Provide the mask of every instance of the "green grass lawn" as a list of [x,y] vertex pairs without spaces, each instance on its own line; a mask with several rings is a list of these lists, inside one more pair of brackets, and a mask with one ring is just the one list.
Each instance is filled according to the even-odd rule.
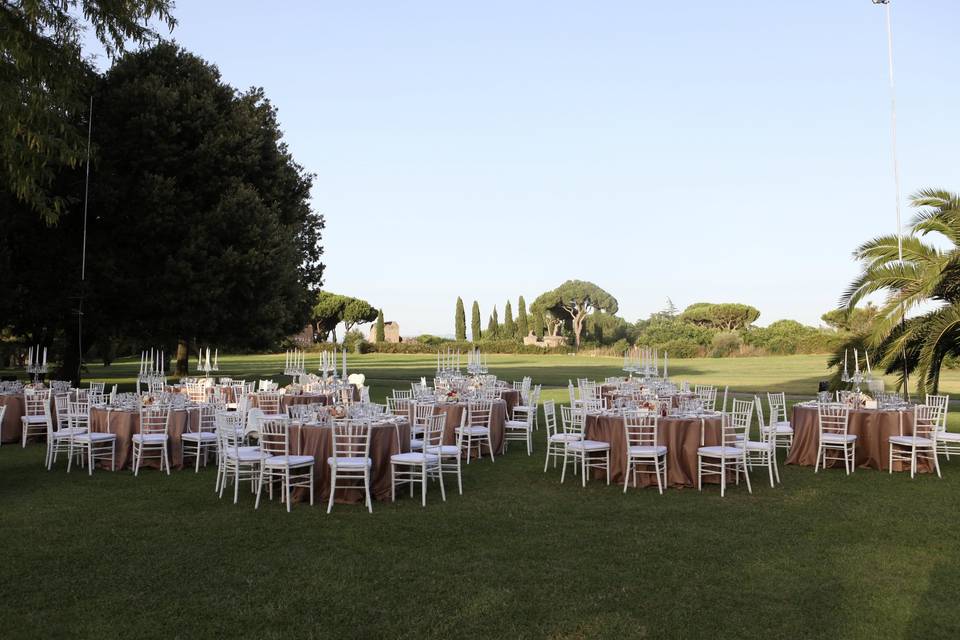
[[[622,492],[597,482],[559,484],[559,470],[542,473],[542,429],[532,459],[518,447],[496,461],[465,466],[463,497],[453,493],[444,504],[432,490],[425,509],[414,499],[375,504],[372,516],[359,505],[337,505],[329,516],[321,506],[296,505],[291,515],[274,502],[254,512],[252,496],[242,494],[239,506],[214,496],[214,471],[130,474],[46,472],[41,445],[0,447],[0,535],[6,551],[0,570],[0,632],[3,637],[167,637],[592,638],[798,638],[960,638],[956,601],[960,588],[960,459],[943,463],[944,478],[859,470],[850,478],[837,469],[815,475],[810,467],[781,467],[783,485],[771,490],[762,471],[753,472],[754,494],[733,487],[722,500],[718,489]],[[673,377],[731,385],[739,393],[782,389],[797,397],[812,395],[824,373],[822,356],[676,362]],[[618,370],[615,359],[491,357],[491,370],[507,380],[529,373],[536,382],[558,387],[574,377],[602,377]],[[367,374],[377,396],[430,372],[430,357],[354,355],[349,366]],[[222,358],[223,375],[275,377],[283,356]],[[125,383],[135,365],[93,368],[90,376]],[[952,371],[946,387],[960,389]]]

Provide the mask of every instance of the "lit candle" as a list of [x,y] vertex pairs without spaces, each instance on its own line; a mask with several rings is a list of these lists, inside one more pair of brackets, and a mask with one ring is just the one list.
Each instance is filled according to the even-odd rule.
[[214,368],[217,368],[218,366],[218,347],[215,352],[214,363]]
[[855,373],[859,373],[859,366],[858,351],[856,348],[854,352],[855,354]]
[[870,364],[868,351],[865,347],[865,355],[867,371],[868,374],[871,374],[872,372]]
[[47,362],[47,347],[44,347],[43,354],[43,366],[46,366]]
[[30,366],[32,365],[33,355],[33,348],[31,345],[28,349],[28,352],[27,365]]

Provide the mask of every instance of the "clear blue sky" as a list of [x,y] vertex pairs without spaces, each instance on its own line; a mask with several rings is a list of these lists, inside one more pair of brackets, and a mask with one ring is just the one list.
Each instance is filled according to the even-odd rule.
[[[225,80],[239,88],[262,85],[277,109],[287,141],[297,161],[316,174],[312,204],[325,215],[326,289],[366,298],[400,323],[403,334],[452,333],[455,296],[480,302],[484,325],[493,306],[522,294],[529,301],[570,277],[594,281],[619,298],[621,314],[631,321],[662,308],[668,295],[679,308],[698,301],[744,301],[761,309],[761,325],[786,317],[816,325],[858,270],[849,254],[863,239],[895,230],[884,11],[867,0],[627,2],[291,2],[177,0],[175,40],[218,66]],[[960,3],[955,0],[894,0],[893,19],[904,198],[925,185],[960,190],[957,62],[960,58]]]

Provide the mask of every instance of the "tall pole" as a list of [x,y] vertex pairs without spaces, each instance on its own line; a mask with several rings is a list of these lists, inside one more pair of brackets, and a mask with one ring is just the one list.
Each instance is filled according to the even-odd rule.
[[[897,147],[897,132],[896,97],[894,75],[893,46],[890,0],[872,0],[874,4],[884,5],[887,36],[888,60],[888,70],[891,106],[891,149],[895,191],[896,231],[898,250],[898,261],[903,265],[902,227],[901,218],[901,193],[900,174]],[[903,362],[904,392],[909,401],[908,368],[905,345],[902,355]],[[905,331],[905,307],[901,304],[901,328]]]
[[92,121],[93,97],[91,94],[88,118],[88,137],[86,155],[86,166],[83,223],[82,251],[80,296],[78,306],[78,359],[77,380],[78,386],[81,378],[83,354],[82,338],[83,302],[84,296],[85,270],[87,235],[88,207],[90,172],[90,151],[92,135]]

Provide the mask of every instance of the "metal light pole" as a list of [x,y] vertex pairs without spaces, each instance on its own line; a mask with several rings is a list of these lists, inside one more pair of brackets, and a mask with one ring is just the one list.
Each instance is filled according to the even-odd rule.
[[[902,225],[901,220],[901,190],[899,164],[897,150],[897,133],[896,98],[894,76],[893,51],[891,16],[890,4],[891,0],[872,0],[874,5],[884,5],[886,22],[888,53],[888,69],[891,105],[891,148],[895,190],[896,232],[898,247],[898,260],[903,265]],[[905,346],[903,351],[904,379],[904,392],[909,401],[908,369]],[[902,308],[902,327],[905,328],[905,309]]]

